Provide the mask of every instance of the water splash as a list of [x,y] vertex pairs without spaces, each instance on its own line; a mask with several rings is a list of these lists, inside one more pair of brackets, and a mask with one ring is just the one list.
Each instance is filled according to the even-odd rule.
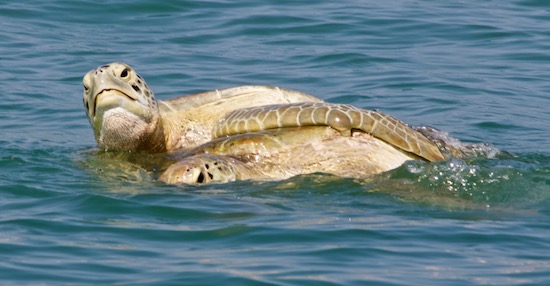
[[419,184],[427,186],[429,189],[438,194],[451,195],[462,198],[471,198],[477,201],[490,201],[489,194],[487,188],[506,181],[510,180],[510,174],[502,174],[496,170],[488,170],[477,164],[468,164],[465,160],[459,159],[453,159],[439,164],[425,164],[422,162],[416,161],[408,163],[403,167],[411,174],[417,176],[416,180]]
[[[532,155],[524,155],[512,157],[507,155],[501,155],[494,158],[478,157],[460,159],[456,158],[436,163],[429,163],[421,161],[411,161],[394,170],[375,178],[376,190],[393,194],[404,200],[425,203],[454,208],[499,208],[530,209],[550,199],[550,177],[549,158],[536,157],[536,162],[528,158]],[[547,161],[546,167],[541,166],[541,159]]]
[[494,158],[503,152],[491,144],[483,143],[467,143],[450,136],[448,133],[429,126],[419,126],[414,128],[415,130],[421,133],[436,144],[443,152],[446,157],[460,158],[469,157],[477,157]]

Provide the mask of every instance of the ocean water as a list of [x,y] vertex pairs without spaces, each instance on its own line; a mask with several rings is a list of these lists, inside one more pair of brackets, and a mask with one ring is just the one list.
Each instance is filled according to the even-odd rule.
[[[0,243],[0,285],[122,284],[143,285],[549,285],[550,281],[550,3],[542,0],[482,1],[245,1],[105,1],[29,0],[0,3]],[[278,182],[243,182],[195,187],[168,185],[155,181],[153,175],[129,165],[116,154],[98,152],[82,104],[82,77],[88,70],[113,61],[129,62],[147,81],[160,99],[206,90],[246,84],[275,85],[307,92],[330,102],[351,104],[388,113],[414,125],[431,125],[465,142],[488,143],[502,152],[494,156],[433,163],[413,162],[365,181],[342,179],[320,174],[301,176]]]

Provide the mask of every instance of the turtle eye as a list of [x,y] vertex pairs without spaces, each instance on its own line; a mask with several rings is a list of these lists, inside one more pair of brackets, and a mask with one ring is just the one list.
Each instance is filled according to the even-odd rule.
[[88,86],[84,84],[83,87],[85,92],[88,92],[89,91],[89,87]]
[[126,67],[120,74],[121,79],[122,78],[124,78],[128,77],[129,73],[129,71]]

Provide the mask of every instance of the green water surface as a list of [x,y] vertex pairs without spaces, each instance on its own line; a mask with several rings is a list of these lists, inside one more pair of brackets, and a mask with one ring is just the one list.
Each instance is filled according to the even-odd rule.
[[[545,1],[236,1],[28,1],[0,3],[0,133],[0,285],[122,284],[145,285],[543,285],[550,283],[550,82],[550,4]],[[397,169],[362,182],[319,174],[296,177],[282,182],[238,182],[197,187],[168,185],[155,181],[153,175],[138,168],[119,168],[123,163],[113,154],[98,152],[82,104],[82,76],[92,68],[114,61],[129,62],[147,81],[160,99],[207,90],[246,84],[274,85],[307,92],[330,102],[345,103],[389,113],[413,125],[432,125],[463,141],[491,143],[503,153],[492,158],[476,158],[435,163],[410,162]]]

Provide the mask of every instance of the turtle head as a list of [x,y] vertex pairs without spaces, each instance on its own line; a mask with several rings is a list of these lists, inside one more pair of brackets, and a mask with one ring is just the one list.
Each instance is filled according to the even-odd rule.
[[[84,90],[84,96],[83,100],[86,113],[93,128],[96,141],[100,148],[115,150],[135,151],[140,150],[159,151],[161,139],[151,137],[159,136],[160,120],[158,105],[153,93],[143,79],[129,65],[119,62],[104,65],[92,70],[85,75],[83,80]],[[151,142],[156,142],[152,147]]]

